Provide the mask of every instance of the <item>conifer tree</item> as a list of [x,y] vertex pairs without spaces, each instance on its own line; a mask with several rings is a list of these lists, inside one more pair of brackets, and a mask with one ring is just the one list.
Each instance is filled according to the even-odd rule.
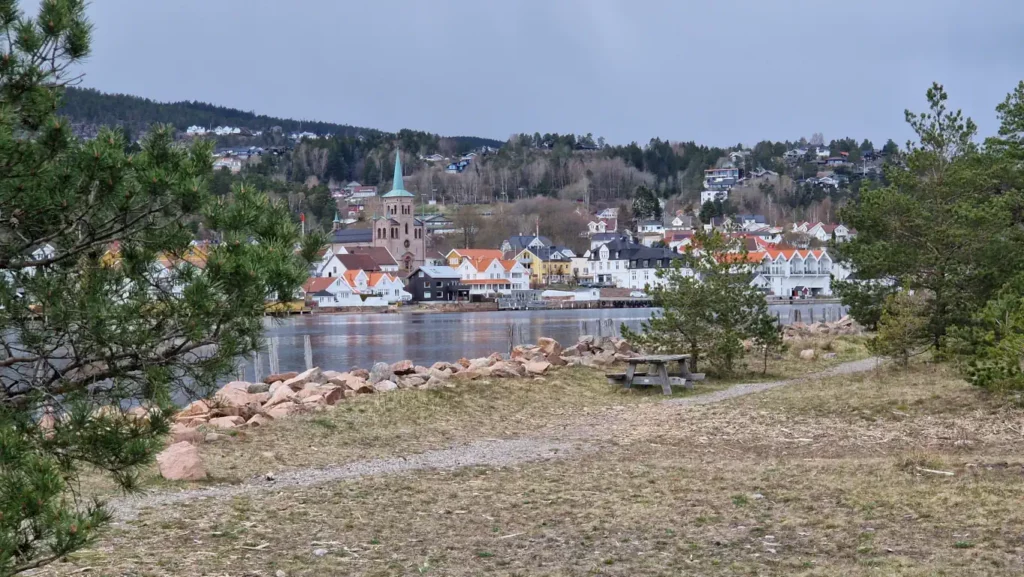
[[[257,348],[263,329],[262,316],[267,300],[290,298],[301,282],[321,239],[309,237],[297,254],[298,232],[285,207],[270,203],[264,195],[243,185],[216,199],[210,193],[211,149],[203,145],[177,147],[170,129],[155,127],[134,154],[120,131],[103,130],[96,139],[84,143],[73,136],[67,121],[56,115],[64,86],[77,80],[69,73],[89,52],[91,33],[83,0],[43,0],[35,18],[22,15],[15,0],[0,0],[0,109],[0,577],[42,566],[86,545],[109,518],[101,503],[79,501],[74,481],[85,466],[106,473],[127,491],[136,487],[136,474],[162,448],[174,397],[207,394],[236,358]],[[194,245],[194,229],[213,231],[215,243]]]

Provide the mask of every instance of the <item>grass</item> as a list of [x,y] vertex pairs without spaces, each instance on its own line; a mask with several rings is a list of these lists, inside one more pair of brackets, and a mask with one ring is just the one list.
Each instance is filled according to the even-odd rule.
[[498,381],[432,394],[403,393],[372,398],[309,418],[277,423],[217,449],[240,454],[238,467],[258,449],[280,451],[284,464],[350,459],[400,451],[411,454],[438,443],[514,435],[557,436],[565,426],[585,424],[592,429],[585,439],[597,449],[563,460],[369,478],[320,486],[283,489],[142,511],[136,520],[111,530],[99,544],[44,573],[68,574],[87,566],[98,574],[177,575],[263,574],[450,575],[913,575],[1020,575],[1024,461],[1019,452],[1024,411],[969,387],[945,365],[921,364],[903,373],[885,369],[863,374],[808,381],[717,404],[691,407],[655,403],[660,394],[618,394],[593,371],[562,371],[544,381]]

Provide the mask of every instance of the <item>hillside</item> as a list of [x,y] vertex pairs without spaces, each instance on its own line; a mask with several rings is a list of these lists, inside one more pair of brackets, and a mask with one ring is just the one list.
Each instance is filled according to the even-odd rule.
[[[273,117],[197,101],[188,101],[165,103],[131,95],[105,93],[92,88],[67,88],[61,112],[76,123],[95,126],[106,125],[123,126],[133,134],[139,133],[156,123],[171,124],[182,131],[193,125],[205,127],[230,126],[248,129],[252,131],[268,131],[277,125],[285,133],[306,131],[318,134],[329,134],[342,136],[371,135],[385,135],[383,131],[369,128],[311,120],[301,120]],[[453,136],[459,149],[471,149],[486,146],[497,148],[503,145],[504,141],[472,136]]]

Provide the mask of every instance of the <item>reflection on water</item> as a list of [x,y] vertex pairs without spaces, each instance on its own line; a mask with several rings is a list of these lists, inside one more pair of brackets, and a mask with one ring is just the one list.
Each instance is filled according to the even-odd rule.
[[[535,343],[540,337],[551,337],[564,344],[574,343],[580,335],[617,336],[623,323],[635,330],[656,309],[596,309],[481,312],[471,313],[323,315],[303,316],[267,320],[267,345],[275,343],[281,371],[305,369],[304,337],[309,334],[314,366],[337,370],[359,367],[367,368],[380,361],[391,363],[406,359],[427,366],[437,361],[454,361],[462,357],[471,358],[486,356],[495,352],[508,353],[510,339],[513,344]],[[804,322],[810,322],[811,309],[816,321],[827,315],[834,320],[843,312],[837,304],[793,305],[771,306],[784,323],[792,322],[797,310]],[[269,374],[268,354],[263,354],[261,363],[263,375]],[[251,378],[253,373],[250,365],[245,372]]]

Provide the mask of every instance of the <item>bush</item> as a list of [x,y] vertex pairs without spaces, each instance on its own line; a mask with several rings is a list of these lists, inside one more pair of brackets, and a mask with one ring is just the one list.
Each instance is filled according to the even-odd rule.
[[878,331],[877,336],[870,341],[869,348],[875,354],[891,357],[900,367],[907,367],[910,357],[929,348],[928,318],[925,313],[927,305],[926,299],[919,294],[901,292],[890,295],[886,300],[877,327]]

